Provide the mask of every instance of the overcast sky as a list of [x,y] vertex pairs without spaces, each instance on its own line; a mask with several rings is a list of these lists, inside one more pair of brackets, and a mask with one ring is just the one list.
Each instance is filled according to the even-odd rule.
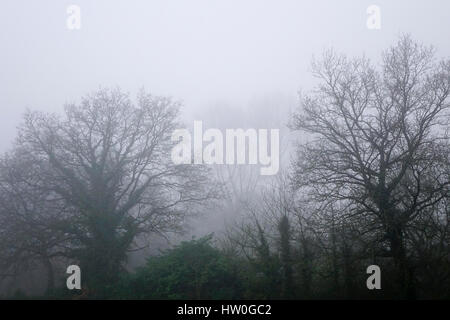
[[[326,48],[333,47],[338,51],[354,55],[365,54],[376,61],[382,50],[394,43],[400,33],[409,33],[417,40],[436,46],[440,56],[450,56],[450,0],[416,1],[367,1],[233,0],[74,0],[70,1],[52,0],[2,0],[0,6],[0,152],[8,148],[16,132],[15,128],[26,108],[54,111],[60,111],[65,102],[76,102],[84,94],[103,86],[117,86],[134,94],[142,86],[156,95],[170,95],[184,102],[184,115],[198,119],[206,109],[214,113],[229,107],[239,110],[239,106],[266,97],[283,97],[279,99],[294,99],[298,90],[311,86],[311,76],[308,70],[313,54],[319,55]],[[69,30],[66,25],[67,16],[66,9],[73,3],[81,8],[81,30]],[[374,4],[381,8],[381,30],[371,30],[366,27],[367,7]]]

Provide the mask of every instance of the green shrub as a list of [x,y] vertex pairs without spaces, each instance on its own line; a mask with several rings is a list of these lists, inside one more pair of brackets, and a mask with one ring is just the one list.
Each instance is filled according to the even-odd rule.
[[242,290],[238,274],[230,260],[222,254],[220,250],[211,245],[212,234],[201,239],[184,242],[170,250],[165,251],[162,255],[149,258],[147,264],[135,273],[123,277],[118,285],[114,286],[114,298],[155,299],[238,299]]

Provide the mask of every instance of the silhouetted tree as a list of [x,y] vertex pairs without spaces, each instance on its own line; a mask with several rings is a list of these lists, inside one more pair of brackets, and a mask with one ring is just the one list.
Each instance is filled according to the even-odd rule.
[[68,244],[70,238],[57,228],[64,219],[64,207],[60,205],[57,196],[44,187],[38,173],[39,168],[33,159],[19,152],[6,155],[0,161],[0,274],[4,274],[4,278],[19,277],[25,272],[32,272],[34,268],[45,268],[47,279],[47,292],[51,291],[55,286],[54,261],[57,257],[64,257],[64,246]]
[[67,255],[80,260],[85,280],[95,283],[99,287],[116,279],[129,250],[134,248],[135,241],[139,235],[178,231],[182,226],[190,206],[210,199],[213,195],[211,185],[207,177],[207,171],[203,166],[175,165],[171,160],[172,132],[181,126],[177,123],[178,104],[165,97],[156,97],[141,91],[135,104],[131,102],[128,95],[116,90],[102,89],[82,99],[80,105],[70,104],[65,107],[65,117],[37,112],[28,112],[19,132],[18,147],[42,169],[37,173],[48,189],[59,196],[61,200],[72,212],[61,230],[74,237]]
[[383,233],[398,271],[397,279],[406,297],[414,297],[414,277],[407,244],[407,236],[410,226],[424,217],[449,195],[449,145],[447,113],[449,108],[450,78],[450,60],[444,60],[436,63],[433,57],[433,50],[415,42],[408,36],[402,36],[397,44],[384,53],[380,72],[374,69],[366,58],[352,60],[329,51],[325,53],[322,61],[313,63],[313,73],[321,81],[314,93],[303,97],[301,111],[294,116],[293,128],[310,133],[308,141],[299,145],[293,180],[296,187],[307,193],[309,199],[322,204],[323,208],[334,203],[341,203],[348,217],[369,216]]

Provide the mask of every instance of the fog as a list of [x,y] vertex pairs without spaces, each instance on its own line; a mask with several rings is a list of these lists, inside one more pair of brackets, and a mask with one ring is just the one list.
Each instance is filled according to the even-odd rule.
[[[371,30],[366,27],[367,8],[374,1],[225,1],[221,0],[159,1],[15,1],[2,1],[0,13],[0,39],[2,46],[0,53],[0,103],[2,114],[0,122],[0,150],[6,151],[15,136],[15,128],[26,108],[60,112],[65,102],[77,102],[82,95],[102,87],[117,86],[134,94],[141,86],[157,95],[169,95],[184,103],[182,110],[187,119],[204,119],[212,113],[229,113],[239,119],[239,110],[255,101],[277,97],[295,106],[297,90],[310,88],[312,79],[308,71],[312,56],[330,47],[350,55],[365,55],[378,60],[380,49],[389,46],[400,33],[411,33],[417,40],[435,45],[444,56],[450,52],[448,33],[450,22],[447,16],[450,6],[449,1],[376,1],[381,10],[381,30]],[[69,30],[66,26],[67,6],[77,4],[81,10],[81,30]],[[259,112],[257,116],[265,117],[264,112]]]
[[[100,88],[119,87],[134,97],[141,88],[157,96],[169,96],[182,103],[181,111],[182,119],[189,128],[195,120],[201,120],[206,127],[223,128],[280,128],[282,147],[281,172],[290,165],[292,140],[303,138],[290,132],[287,126],[291,113],[298,107],[298,93],[312,89],[316,81],[311,74],[311,60],[330,47],[349,56],[367,56],[377,64],[381,51],[389,47],[403,34],[411,34],[414,39],[427,45],[436,46],[438,57],[449,57],[450,2],[446,0],[422,1],[365,0],[361,1],[238,0],[105,0],[41,1],[3,0],[0,6],[0,153],[11,149],[24,113],[27,109],[61,113],[65,104],[79,102],[81,97]],[[227,203],[220,209],[202,213],[202,218],[193,222],[185,238],[221,230],[236,214],[232,203]],[[71,4],[81,8],[81,29],[70,30],[67,26],[67,9]],[[373,30],[367,27],[367,8],[373,4],[379,6],[381,13],[381,29]],[[144,255],[131,261],[143,263]],[[156,247],[164,245],[159,241]]]

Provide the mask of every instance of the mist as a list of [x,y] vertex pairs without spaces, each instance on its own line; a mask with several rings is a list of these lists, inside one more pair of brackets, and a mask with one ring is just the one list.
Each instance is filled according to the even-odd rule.
[[[180,104],[180,121],[188,128],[192,128],[194,121],[202,121],[205,128],[280,129],[280,169],[274,177],[259,177],[259,169],[248,165],[235,167],[213,167],[213,176],[226,185],[225,198],[195,210],[195,215],[186,219],[184,232],[167,236],[153,235],[152,245],[129,256],[128,270],[143,265],[148,257],[183,240],[201,237],[211,233],[223,238],[227,230],[246,220],[247,209],[261,202],[261,193],[288,177],[295,155],[295,142],[306,140],[307,134],[289,129],[293,116],[299,107],[303,93],[312,91],[318,83],[311,71],[311,62],[330,48],[351,57],[367,57],[375,66],[381,64],[381,53],[405,34],[411,35],[414,40],[436,48],[436,59],[449,57],[450,4],[447,0],[423,1],[349,1],[318,0],[311,2],[292,0],[226,0],[157,0],[147,1],[103,0],[49,1],[4,0],[0,7],[0,109],[0,152],[9,152],[14,145],[18,129],[27,110],[63,114],[65,105],[78,104],[85,95],[107,88],[119,88],[134,100],[142,89],[152,95],[168,97]],[[369,29],[367,8],[375,3],[381,10],[381,29]],[[80,8],[80,28],[70,29],[67,24],[71,13],[66,11],[71,4]],[[26,282],[25,286],[40,287]]]
[[298,90],[311,88],[312,77],[308,71],[312,57],[331,47],[351,55],[365,55],[378,60],[379,48],[386,48],[401,33],[412,33],[416,39],[435,45],[443,56],[448,55],[450,48],[446,32],[450,26],[446,14],[450,8],[448,1],[394,1],[377,1],[382,11],[382,26],[380,30],[371,30],[366,27],[368,1],[317,1],[313,3],[301,1],[223,1],[219,0],[165,1],[75,1],[81,10],[81,29],[72,31],[66,27],[68,1],[19,1],[2,1],[0,13],[1,66],[0,81],[0,103],[2,110],[0,149],[5,151],[10,145],[25,108],[60,112],[65,103],[78,101],[82,95],[100,87],[120,86],[124,90],[135,94],[141,86],[158,95],[169,95],[183,102],[183,113],[187,120],[209,120],[208,111],[226,113],[232,118],[241,118],[232,111],[241,110],[253,101],[278,97],[282,100],[290,100],[289,107],[295,107]]

